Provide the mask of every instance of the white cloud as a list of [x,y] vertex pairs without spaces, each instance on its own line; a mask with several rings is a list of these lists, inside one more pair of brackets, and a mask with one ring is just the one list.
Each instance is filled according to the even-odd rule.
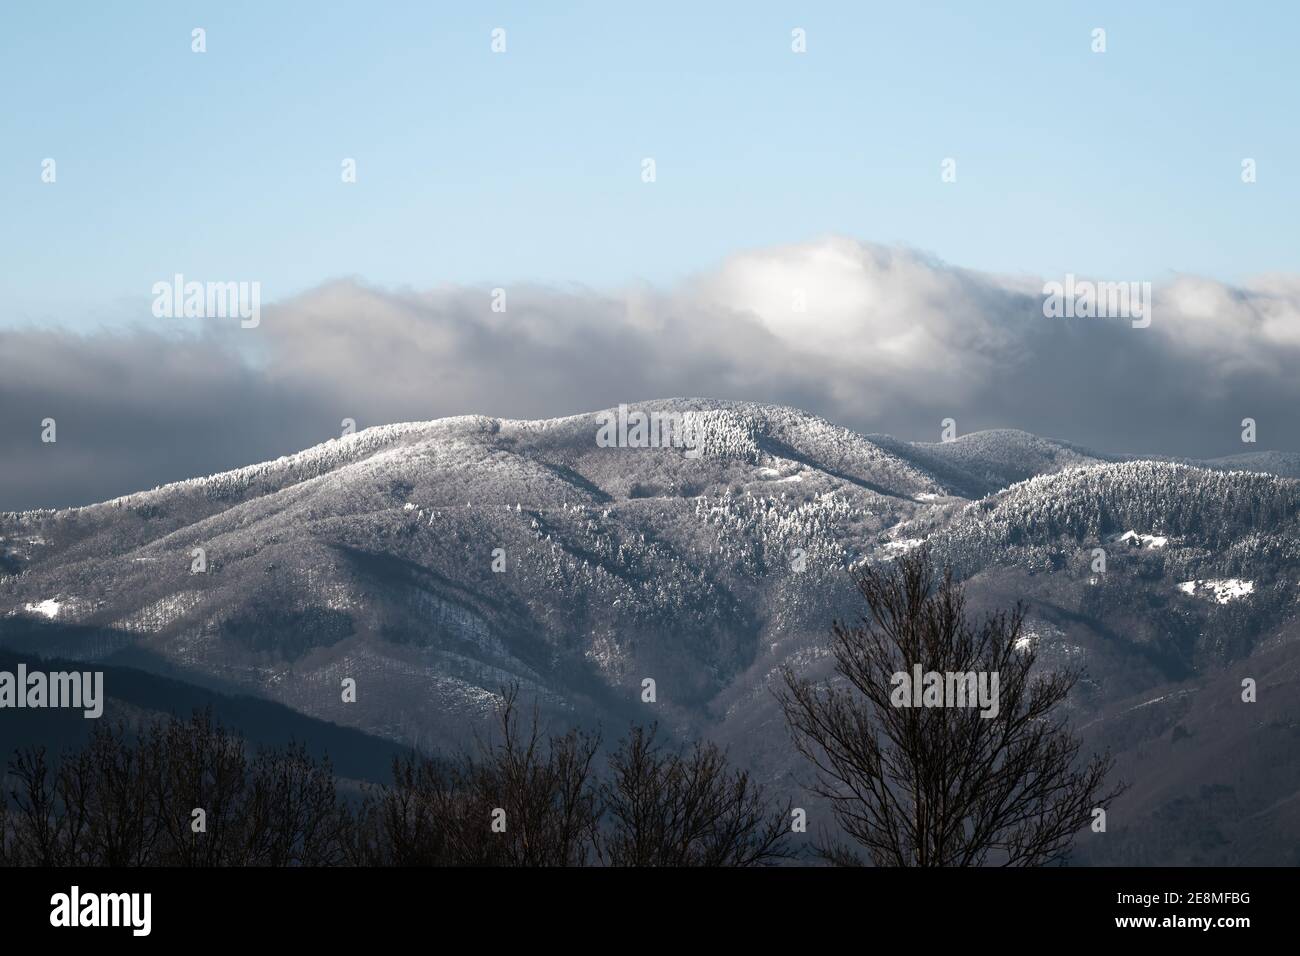
[[[1273,275],[1232,286],[1191,275],[1156,284],[1152,327],[1134,330],[1126,320],[1043,318],[1041,292],[1044,277],[997,276],[958,268],[913,250],[833,237],[814,242],[741,252],[674,288],[604,290],[495,282],[476,288],[441,285],[423,291],[375,288],[356,281],[333,281],[292,300],[266,305],[256,331],[209,324],[178,338],[175,324],[81,337],[50,331],[0,331],[0,448],[8,464],[0,475],[0,508],[85,501],[290,451],[335,435],[342,417],[366,425],[471,412],[514,417],[554,416],[651,398],[686,394],[795,404],[851,426],[934,440],[942,418],[954,417],[960,432],[995,426],[1016,427],[1114,450],[1206,455],[1300,446],[1294,409],[1300,396],[1300,275]],[[59,464],[32,436],[45,415],[59,418]],[[1241,447],[1236,423],[1248,415],[1260,422],[1260,445]],[[507,290],[507,312],[493,312],[491,289]],[[1104,276],[1097,279],[1142,281],[1144,276]]]

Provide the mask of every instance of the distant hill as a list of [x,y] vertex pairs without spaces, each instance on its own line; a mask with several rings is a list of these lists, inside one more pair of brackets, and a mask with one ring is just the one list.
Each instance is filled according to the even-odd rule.
[[[268,700],[241,695],[224,694],[134,668],[97,665],[92,669],[104,671],[105,706],[103,720],[126,719],[131,725],[172,716],[187,718],[197,711],[211,711],[215,721],[240,733],[251,745],[282,746],[292,742],[303,743],[317,760],[328,756],[338,776],[354,780],[376,782],[389,780],[392,760],[410,749],[348,728],[317,721]],[[7,709],[0,717],[0,768],[18,748],[40,743],[54,753],[83,744],[97,720],[85,718],[81,711],[54,709]],[[18,654],[0,650],[0,670],[14,673],[20,661],[31,671],[80,671],[88,669],[83,662]]]
[[955,492],[967,497],[978,498],[1032,477],[1052,473],[1070,467],[1123,460],[1066,442],[1038,437],[1023,431],[1002,429],[981,431],[962,435],[949,442],[931,443],[904,442],[886,436],[872,435],[869,439],[933,474]]

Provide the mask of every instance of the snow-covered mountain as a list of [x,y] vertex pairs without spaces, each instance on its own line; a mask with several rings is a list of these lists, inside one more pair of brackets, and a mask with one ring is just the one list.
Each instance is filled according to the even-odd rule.
[[[857,562],[886,560],[925,541],[965,577],[975,605],[1029,604],[1031,636],[1044,648],[1044,660],[1083,660],[1091,677],[1073,703],[1080,723],[1101,729],[1143,695],[1179,702],[1231,670],[1291,647],[1300,595],[1300,485],[1291,458],[1276,454],[1197,464],[1125,459],[1014,431],[982,432],[934,445],[859,434],[793,408],[711,400],[666,400],[635,407],[698,426],[699,457],[680,447],[601,447],[601,412],[539,422],[466,417],[372,428],[272,462],[166,486],[85,508],[0,515],[0,643],[13,649],[137,668],[211,688],[259,695],[302,713],[402,743],[449,746],[464,743],[506,681],[519,680],[554,716],[618,728],[630,720],[657,719],[675,734],[727,740],[767,778],[784,782],[795,763],[767,685],[786,661],[817,674],[829,669],[821,646],[830,621],[860,614],[848,571]],[[358,682],[355,703],[341,700],[345,678]],[[655,681],[655,703],[643,702],[644,680]],[[1206,722],[1227,733],[1231,719]]]

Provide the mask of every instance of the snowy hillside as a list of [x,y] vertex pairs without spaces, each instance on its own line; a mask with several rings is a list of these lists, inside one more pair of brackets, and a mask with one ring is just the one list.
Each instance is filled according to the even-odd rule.
[[[642,403],[639,410],[692,421],[702,442],[697,458],[680,447],[601,447],[599,412],[537,422],[472,416],[373,428],[281,459],[76,509],[0,515],[0,642],[18,649],[107,661],[270,698],[308,715],[407,742],[458,744],[491,706],[502,683],[517,679],[553,713],[582,721],[645,718],[642,680],[656,680],[655,717],[683,736],[707,729],[780,762],[781,730],[772,723],[771,674],[787,660],[812,671],[827,664],[817,651],[830,621],[860,614],[849,571],[861,561],[884,561],[927,542],[968,578],[974,600],[1000,606],[1025,598],[1046,659],[1084,660],[1097,670],[1083,709],[1247,655],[1293,621],[1300,570],[1296,521],[1300,482],[1150,461],[1109,462],[1104,455],[1018,432],[983,432],[937,446],[861,435],[796,409],[750,403],[681,399]],[[345,677],[358,681],[357,702],[343,704],[338,688]],[[1090,570],[1094,546],[1109,553],[1105,573]]]

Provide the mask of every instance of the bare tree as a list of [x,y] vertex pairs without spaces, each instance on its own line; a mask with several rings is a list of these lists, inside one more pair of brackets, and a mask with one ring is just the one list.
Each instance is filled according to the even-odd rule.
[[[870,613],[855,626],[834,623],[831,644],[838,679],[820,687],[786,669],[780,698],[798,750],[818,768],[816,791],[829,802],[840,829],[866,850],[875,865],[907,866],[1044,865],[1063,860],[1076,833],[1091,822],[1094,809],[1111,801],[1123,788],[1101,794],[1112,761],[1109,755],[1092,757],[1084,767],[1077,765],[1081,742],[1070,733],[1060,706],[1082,674],[1077,668],[1039,673],[1034,643],[1021,641],[1023,607],[976,622],[967,612],[963,593],[947,569],[937,583],[928,552],[923,547],[887,566],[865,568],[855,579]],[[985,674],[998,676],[996,709],[970,706],[918,706],[898,689],[910,685],[895,675],[914,675],[917,664],[923,673]],[[841,842],[819,847],[826,859],[839,864],[861,864],[859,854]]]
[[699,743],[686,755],[666,751],[656,742],[657,726],[647,730],[636,726],[609,759],[611,777],[601,785],[604,808],[610,819],[600,840],[600,854],[605,861],[615,866],[751,866],[769,864],[789,855],[784,847],[789,833],[790,808],[775,809],[745,770],[732,770],[724,753],[716,745]]
[[345,832],[350,820],[338,803],[336,780],[328,757],[318,762],[309,755],[301,742],[282,748],[260,748],[252,764],[247,806],[249,862],[266,866],[332,865],[342,861]]
[[143,866],[152,861],[158,834],[158,819],[151,811],[150,790],[158,765],[158,752],[144,742],[137,742],[127,722],[120,721],[115,724],[96,724],[86,746],[60,764],[57,777],[59,796],[66,812],[79,823],[84,821],[79,834],[72,842],[78,862],[88,865],[121,866]]
[[[480,742],[477,760],[467,761],[460,776],[465,823],[457,829],[461,856],[466,862],[519,866],[579,866],[587,863],[599,817],[598,798],[594,782],[593,763],[600,739],[575,730],[543,738],[537,706],[526,726],[521,721],[517,704],[519,688],[515,685],[505,688],[497,716],[497,740]],[[493,822],[503,827],[500,831],[492,829]],[[488,843],[481,842],[483,833],[488,835]],[[481,860],[474,854],[485,851]]]
[[599,739],[574,730],[560,735],[544,735],[536,707],[527,722],[520,717],[517,685],[504,689],[492,738],[478,741],[476,751],[451,760],[415,754],[394,761],[392,783],[369,790],[359,812],[348,858],[357,863],[375,865],[490,866],[578,866],[590,859],[600,812],[592,767]]
[[[247,843],[248,757],[243,739],[214,722],[209,710],[194,713],[189,721],[172,720],[151,725],[148,744],[160,755],[151,798],[162,834],[161,858],[169,865],[198,866],[236,865],[249,862]],[[205,826],[203,832],[195,832],[194,810],[203,810]]]
[[7,835],[5,842],[7,863],[47,867],[73,864],[70,848],[74,843],[75,832],[82,824],[63,812],[59,806],[52,772],[44,746],[17,750],[9,764],[10,797],[13,801],[14,813],[6,813]]
[[452,831],[458,824],[461,813],[456,796],[455,769],[440,759],[412,753],[393,760],[391,783],[367,789],[356,813],[349,843],[348,863],[364,866],[454,866]]
[[[209,713],[196,713],[188,722],[173,718],[134,728],[124,722],[94,727],[84,745],[66,750],[53,768],[42,747],[17,751],[9,762],[10,808],[7,804],[0,815],[0,853],[7,864],[44,866],[249,865],[329,865],[343,860],[351,818],[338,799],[335,778],[328,759],[318,762],[300,745],[261,749],[251,761],[243,738],[214,724]],[[195,826],[194,810],[202,810],[203,826]]]

